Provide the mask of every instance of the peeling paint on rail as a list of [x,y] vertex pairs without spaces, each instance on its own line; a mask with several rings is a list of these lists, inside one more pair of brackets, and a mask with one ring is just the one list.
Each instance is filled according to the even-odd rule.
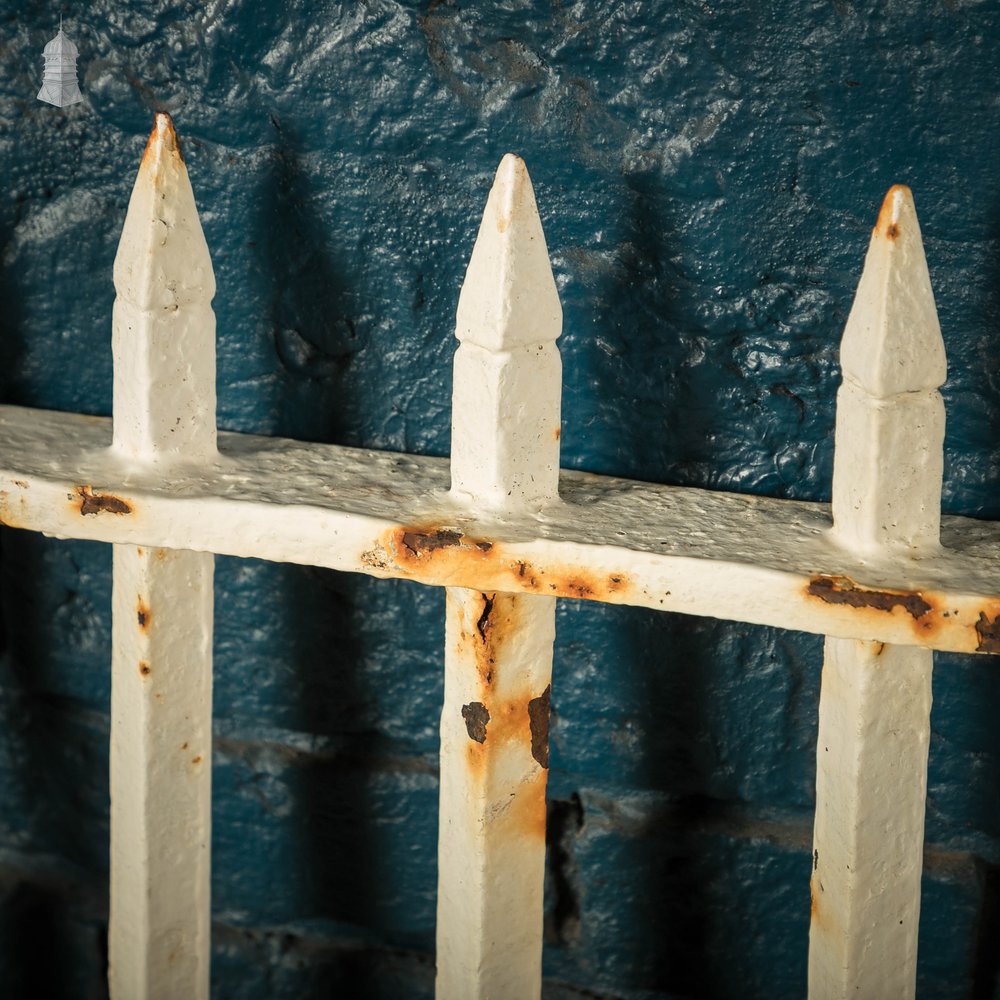
[[78,486],[75,493],[79,499],[79,514],[84,515],[94,515],[102,513],[129,514],[133,513],[133,506],[128,502],[114,495],[102,494],[94,494],[90,486]]
[[602,601],[613,599],[621,603],[631,589],[629,577],[623,572],[613,572],[601,575],[568,566],[536,565],[528,560],[509,558],[501,544],[491,539],[468,536],[452,526],[398,526],[384,533],[375,547],[361,555],[361,564],[372,569],[388,570],[423,583],[453,586],[468,586],[474,581],[488,580],[497,591],[508,590],[558,597]]

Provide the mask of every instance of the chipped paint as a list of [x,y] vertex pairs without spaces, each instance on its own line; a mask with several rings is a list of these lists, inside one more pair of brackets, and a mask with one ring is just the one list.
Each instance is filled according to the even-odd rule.
[[485,744],[487,737],[487,726],[490,721],[490,714],[483,702],[472,702],[461,707],[462,716],[465,721],[468,734],[470,739],[480,744]]
[[509,558],[502,545],[492,539],[468,535],[451,526],[422,525],[396,527],[380,535],[378,545],[362,554],[361,562],[371,568],[390,569],[405,577],[434,585],[480,587],[487,583],[491,585],[488,589],[542,594],[547,596],[590,600],[623,602],[631,587],[628,574],[616,571],[602,574],[562,565],[538,565],[523,559]]
[[104,494],[94,494],[89,486],[80,486],[75,490],[80,500],[79,509],[80,515],[94,515],[102,513],[125,514],[132,514],[133,508],[131,504],[116,496]]
[[532,756],[542,768],[549,768],[549,730],[551,685],[547,685],[542,695],[530,700],[527,707],[528,711],[531,740],[531,748]]
[[995,615],[992,622],[985,612],[981,612],[975,624],[975,629],[978,640],[976,650],[980,652],[993,653],[1000,653],[1000,614]]
[[858,608],[871,608],[881,611],[890,612],[898,606],[915,618],[921,618],[934,608],[920,593],[915,592],[871,589],[860,587],[847,577],[820,577],[810,580],[806,591],[811,595],[829,604],[842,605]]

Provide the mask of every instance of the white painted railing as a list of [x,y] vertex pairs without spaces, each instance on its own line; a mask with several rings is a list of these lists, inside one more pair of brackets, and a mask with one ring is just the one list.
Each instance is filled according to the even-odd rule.
[[843,342],[832,506],[659,486],[559,470],[561,313],[530,181],[522,161],[507,155],[497,172],[459,302],[451,461],[215,433],[214,274],[170,118],[159,114],[136,180],[115,265],[113,420],[0,406],[0,517],[7,526],[114,543],[110,982],[115,1000],[208,997],[213,552],[286,561],[407,579],[448,588],[441,768],[438,918],[438,997],[459,1000],[540,996],[545,799],[555,597],[596,600],[803,630],[827,636],[820,707],[809,983],[812,999],[910,997],[914,994],[930,696],[931,650],[1000,652],[1000,525],[940,515],[945,358],[910,191],[893,187],[879,217]]

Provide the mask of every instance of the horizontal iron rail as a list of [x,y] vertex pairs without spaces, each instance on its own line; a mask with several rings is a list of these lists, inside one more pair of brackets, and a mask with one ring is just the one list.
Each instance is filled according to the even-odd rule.
[[859,558],[830,538],[830,505],[664,486],[562,469],[559,500],[532,513],[506,517],[471,512],[450,494],[448,459],[220,432],[218,459],[199,464],[175,462],[136,463],[112,451],[111,419],[0,405],[0,522],[54,536],[200,551],[325,567],[434,585],[586,599],[786,628],[827,635],[961,652],[1000,653],[1000,524],[959,517],[942,518],[942,548],[911,556]]

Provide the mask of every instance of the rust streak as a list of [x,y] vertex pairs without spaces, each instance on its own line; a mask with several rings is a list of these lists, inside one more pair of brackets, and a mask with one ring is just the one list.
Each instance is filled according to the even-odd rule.
[[919,592],[872,590],[859,587],[847,577],[818,577],[810,581],[806,592],[831,605],[845,605],[857,608],[870,608],[891,613],[896,606],[902,608],[915,619],[920,618],[932,610],[932,605],[926,601]]
[[492,626],[491,617],[493,611],[496,595],[490,595],[482,593],[483,605],[483,609],[476,626],[478,632],[483,642],[487,641],[489,632]]
[[184,162],[179,142],[171,116],[165,112],[157,112],[154,124],[143,152],[140,169],[154,163],[156,149],[160,135],[161,124],[163,128],[163,141],[162,145],[164,150],[177,156],[178,160],[182,163]]
[[480,702],[472,702],[462,706],[461,712],[466,724],[467,731],[470,739],[483,745],[486,741],[487,733],[487,726],[490,720],[490,713],[484,704]]
[[105,512],[117,514],[132,514],[132,508],[129,503],[113,495],[93,494],[90,486],[79,486],[76,491],[80,499],[80,515],[94,515]]
[[541,767],[547,769],[549,765],[549,729],[551,685],[547,685],[542,695],[532,699],[528,703],[528,710],[531,740],[531,748],[532,756]]

